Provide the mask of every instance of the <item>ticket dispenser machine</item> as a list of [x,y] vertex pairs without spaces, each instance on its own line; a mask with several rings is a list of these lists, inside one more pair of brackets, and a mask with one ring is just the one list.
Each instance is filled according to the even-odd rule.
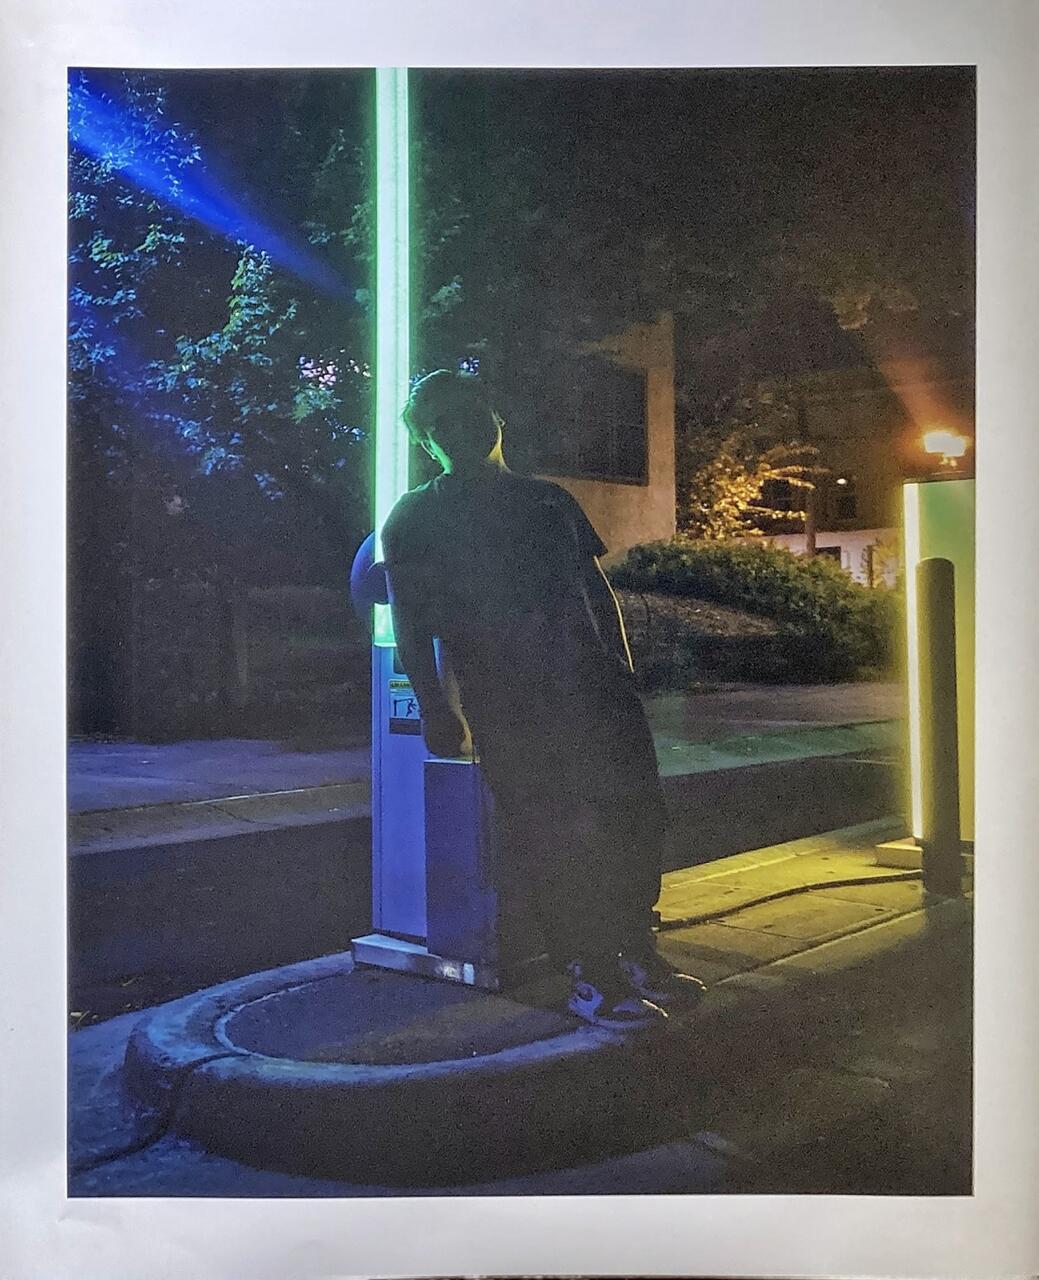
[[[476,762],[470,759],[443,759],[430,756],[422,736],[418,702],[393,646],[372,646],[372,933],[352,941],[356,963],[444,978],[494,991],[533,949],[503,930],[501,893],[495,866],[491,797]],[[363,615],[385,606],[386,590],[382,566],[374,562],[374,537],[369,538],[358,552],[350,585],[356,606]]]

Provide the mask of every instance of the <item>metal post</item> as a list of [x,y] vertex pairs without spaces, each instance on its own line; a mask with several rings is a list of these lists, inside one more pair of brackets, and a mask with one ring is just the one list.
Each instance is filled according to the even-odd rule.
[[958,896],[961,892],[962,865],[960,836],[955,626],[954,567],[949,559],[929,558],[921,560],[916,568],[918,616],[921,746],[923,883],[927,891],[945,896]]

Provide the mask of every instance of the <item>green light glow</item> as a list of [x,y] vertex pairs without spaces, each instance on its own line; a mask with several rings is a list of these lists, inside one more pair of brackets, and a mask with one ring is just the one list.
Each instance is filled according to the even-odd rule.
[[913,837],[920,840],[922,833],[921,744],[921,714],[919,668],[918,615],[916,584],[916,567],[921,558],[920,525],[920,485],[907,483],[903,489],[904,572],[907,657],[908,713],[911,802],[911,830]]
[[[408,392],[410,366],[408,94],[407,68],[376,69],[376,314],[375,379],[375,499],[376,557],[381,559],[381,529],[396,500],[408,489],[409,442],[400,417]],[[392,647],[394,638],[389,607],[375,606],[374,644]]]
[[917,633],[920,606],[916,598],[915,567],[924,558],[939,557],[951,560],[955,568],[956,654],[960,790],[959,797],[961,832],[964,840],[974,839],[974,629],[975,529],[974,480],[951,479],[907,485],[905,496],[907,635],[910,661],[909,688],[913,806],[913,835],[920,838],[922,808],[922,787],[918,746],[925,708],[921,703],[922,689],[917,667],[920,657]]

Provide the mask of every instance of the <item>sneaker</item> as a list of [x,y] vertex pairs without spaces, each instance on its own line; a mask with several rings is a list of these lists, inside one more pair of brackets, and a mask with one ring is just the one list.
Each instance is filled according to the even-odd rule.
[[567,1006],[570,1012],[593,1026],[618,1031],[643,1029],[664,1024],[668,1016],[664,1010],[636,994],[615,975],[584,975],[580,962],[573,962],[568,967],[573,983],[572,991]]
[[630,991],[644,1001],[665,1009],[680,1004],[687,1007],[697,1004],[706,992],[706,986],[700,979],[674,969],[654,951],[637,957],[622,955],[619,961],[619,968]]

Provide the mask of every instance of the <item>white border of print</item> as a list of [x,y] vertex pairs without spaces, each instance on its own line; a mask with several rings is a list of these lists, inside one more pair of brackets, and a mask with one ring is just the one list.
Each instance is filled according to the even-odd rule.
[[[1039,1271],[1039,1240],[1033,1223],[1037,1173],[1035,910],[1037,862],[1029,839],[1039,827],[1032,714],[1038,705],[1034,602],[1028,591],[1038,540],[1034,484],[1039,474],[1031,381],[1037,316],[1034,50],[1039,42],[1039,8],[1028,0],[597,0],[296,0],[179,0],[9,0],[0,14],[4,271],[0,530],[4,579],[0,686],[4,736],[0,786],[4,815],[0,1104],[5,1276],[121,1280],[464,1274],[994,1277]],[[637,1197],[271,1201],[151,1199],[66,1199],[64,1176],[64,448],[64,90],[67,66],[508,65],[852,65],[977,64],[979,99],[978,597],[977,1052],[976,1193],[965,1199],[782,1197]]]

